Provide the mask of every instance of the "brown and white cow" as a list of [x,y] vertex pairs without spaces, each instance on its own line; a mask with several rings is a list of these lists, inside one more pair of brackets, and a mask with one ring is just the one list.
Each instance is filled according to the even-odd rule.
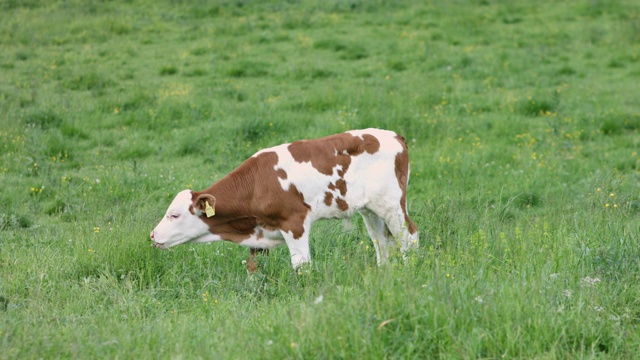
[[280,145],[259,151],[233,171],[205,190],[200,191],[182,190],[172,201],[165,216],[150,234],[155,246],[164,249],[186,243],[226,240],[251,248],[253,254],[256,249],[268,249],[284,243],[288,246],[294,269],[311,260],[309,246],[309,233],[313,222],[319,219],[351,217],[356,211],[361,214],[376,251],[378,264],[384,263],[389,258],[389,247],[398,242],[403,253],[419,244],[417,228],[407,213],[406,196],[409,173],[409,158],[406,144],[403,138],[394,132],[380,129],[357,130],[313,140],[303,140]]

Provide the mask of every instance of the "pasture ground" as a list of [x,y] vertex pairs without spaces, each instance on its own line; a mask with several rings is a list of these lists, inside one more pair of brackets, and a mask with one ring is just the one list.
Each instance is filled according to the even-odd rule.
[[[633,358],[640,350],[640,87],[640,4],[630,0],[521,1],[467,0],[446,1],[320,0],[302,1],[0,0],[0,358],[178,358],[228,359],[249,358]],[[318,223],[312,235],[313,266],[299,277],[290,268],[286,247],[259,258],[260,274],[248,278],[242,263],[248,250],[231,244],[185,245],[166,252],[151,248],[147,237],[176,193],[183,188],[204,189],[262,147],[365,127],[380,127],[399,131],[408,141],[413,164],[408,207],[421,232],[421,248],[407,260],[377,269],[373,249],[360,218],[352,230],[343,230],[339,222]]]

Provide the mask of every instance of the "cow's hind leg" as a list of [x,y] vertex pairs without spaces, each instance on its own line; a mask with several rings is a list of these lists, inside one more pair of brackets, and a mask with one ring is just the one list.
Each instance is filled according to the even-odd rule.
[[399,242],[401,252],[404,254],[411,249],[417,249],[419,240],[417,228],[402,206],[398,206],[394,211],[389,212],[385,218],[386,225],[395,239]]
[[364,221],[366,227],[375,249],[377,258],[377,263],[379,266],[387,262],[389,257],[389,249],[390,241],[394,241],[390,237],[389,231],[385,223],[384,219],[379,216],[371,210],[365,208],[359,211]]

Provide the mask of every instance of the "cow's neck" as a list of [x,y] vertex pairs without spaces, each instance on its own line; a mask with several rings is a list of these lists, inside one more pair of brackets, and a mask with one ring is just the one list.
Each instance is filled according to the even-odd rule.
[[251,199],[253,196],[254,184],[253,174],[249,171],[241,168],[237,169],[208,188],[199,192],[213,195],[216,199],[216,216],[223,217],[241,218],[251,216],[249,209],[247,205],[251,203]]

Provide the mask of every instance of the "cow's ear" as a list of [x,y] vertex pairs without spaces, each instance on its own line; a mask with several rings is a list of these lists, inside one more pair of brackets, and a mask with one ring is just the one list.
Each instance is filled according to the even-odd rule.
[[194,201],[193,206],[196,211],[198,215],[206,214],[207,217],[211,217],[215,215],[215,211],[216,199],[213,195],[207,194],[200,194]]

